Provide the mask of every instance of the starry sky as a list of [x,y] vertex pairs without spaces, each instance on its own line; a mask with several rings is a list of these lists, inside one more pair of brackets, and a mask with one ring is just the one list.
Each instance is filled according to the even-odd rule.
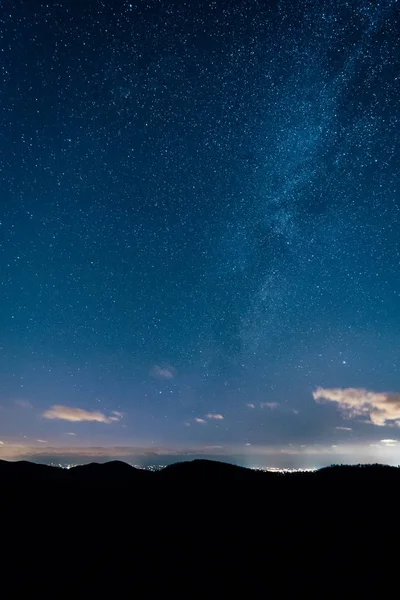
[[400,12],[397,0],[269,0],[106,0],[2,0],[0,18],[0,457],[49,457],[59,454],[123,456],[164,456],[211,455],[248,464],[258,461],[291,466],[375,460],[400,464],[400,260],[399,127],[400,101]]

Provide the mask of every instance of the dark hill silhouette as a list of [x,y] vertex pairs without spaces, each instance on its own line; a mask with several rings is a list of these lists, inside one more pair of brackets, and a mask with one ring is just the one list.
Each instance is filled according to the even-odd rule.
[[243,467],[228,463],[203,459],[196,459],[191,461],[185,461],[172,464],[165,467],[160,472],[164,478],[169,477],[174,477],[181,478],[209,480],[221,477],[223,478],[254,477],[255,471]]
[[46,465],[33,463],[28,461],[21,461],[11,462],[0,460],[0,482],[7,483],[13,481],[14,485],[23,485],[41,482],[45,484],[50,481],[54,482],[63,480],[65,477],[65,470],[59,467],[50,467]]
[[[202,598],[241,597],[291,598],[300,596],[320,598],[365,597],[382,597],[384,583],[396,572],[400,529],[397,506],[400,483],[400,469],[380,465],[358,466],[334,466],[314,472],[286,474],[259,472],[219,462],[197,460],[175,464],[156,472],[140,470],[118,461],[101,464],[94,463],[66,470],[22,461],[13,463],[0,461],[1,544],[10,560],[9,569],[2,563],[2,573],[13,573],[13,582],[27,585],[24,595],[32,595],[32,581],[38,578],[57,597],[59,587],[74,581],[73,597],[125,597],[119,584],[133,597],[176,596],[178,588],[183,586],[185,595]],[[380,588],[373,593],[374,581]],[[162,591],[157,594],[154,588],[159,585]],[[107,578],[111,586],[107,591]]]
[[152,472],[133,467],[121,461],[111,461],[104,463],[91,463],[84,465],[79,465],[67,470],[65,480],[70,486],[77,482],[83,485],[97,485],[106,486],[110,485],[125,486],[138,483],[144,483],[149,480]]

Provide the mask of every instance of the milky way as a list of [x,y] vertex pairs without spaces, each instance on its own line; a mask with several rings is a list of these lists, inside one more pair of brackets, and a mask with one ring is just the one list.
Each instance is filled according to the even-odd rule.
[[[386,396],[400,392],[399,55],[399,9],[397,1],[219,2],[100,1],[47,3],[4,0],[0,19],[1,51],[0,127],[1,261],[0,450],[15,444],[65,446],[158,446],[235,448],[235,454],[248,447],[305,448],[377,443],[383,435],[383,427],[314,401],[315,389],[354,389]],[[61,415],[75,415],[74,429]]]

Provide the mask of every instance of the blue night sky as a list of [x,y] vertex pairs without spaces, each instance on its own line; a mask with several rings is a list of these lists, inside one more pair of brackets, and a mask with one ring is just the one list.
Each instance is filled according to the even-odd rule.
[[0,457],[98,456],[211,455],[234,461],[318,465],[342,460],[400,462],[400,206],[399,182],[400,14],[397,0],[304,1],[78,0],[43,1],[2,0],[0,20]]

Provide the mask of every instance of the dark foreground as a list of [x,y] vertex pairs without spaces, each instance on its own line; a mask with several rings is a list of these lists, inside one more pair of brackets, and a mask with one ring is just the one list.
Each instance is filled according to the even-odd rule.
[[400,469],[382,466],[332,467],[312,473],[285,474],[258,472],[217,462],[197,461],[173,465],[159,472],[141,471],[120,462],[82,466],[67,470],[24,462],[12,463],[0,461],[0,484],[2,519],[0,543],[2,585],[5,598],[50,596],[56,598],[189,598],[381,598],[391,590],[391,597],[398,597],[398,577],[400,554]]

